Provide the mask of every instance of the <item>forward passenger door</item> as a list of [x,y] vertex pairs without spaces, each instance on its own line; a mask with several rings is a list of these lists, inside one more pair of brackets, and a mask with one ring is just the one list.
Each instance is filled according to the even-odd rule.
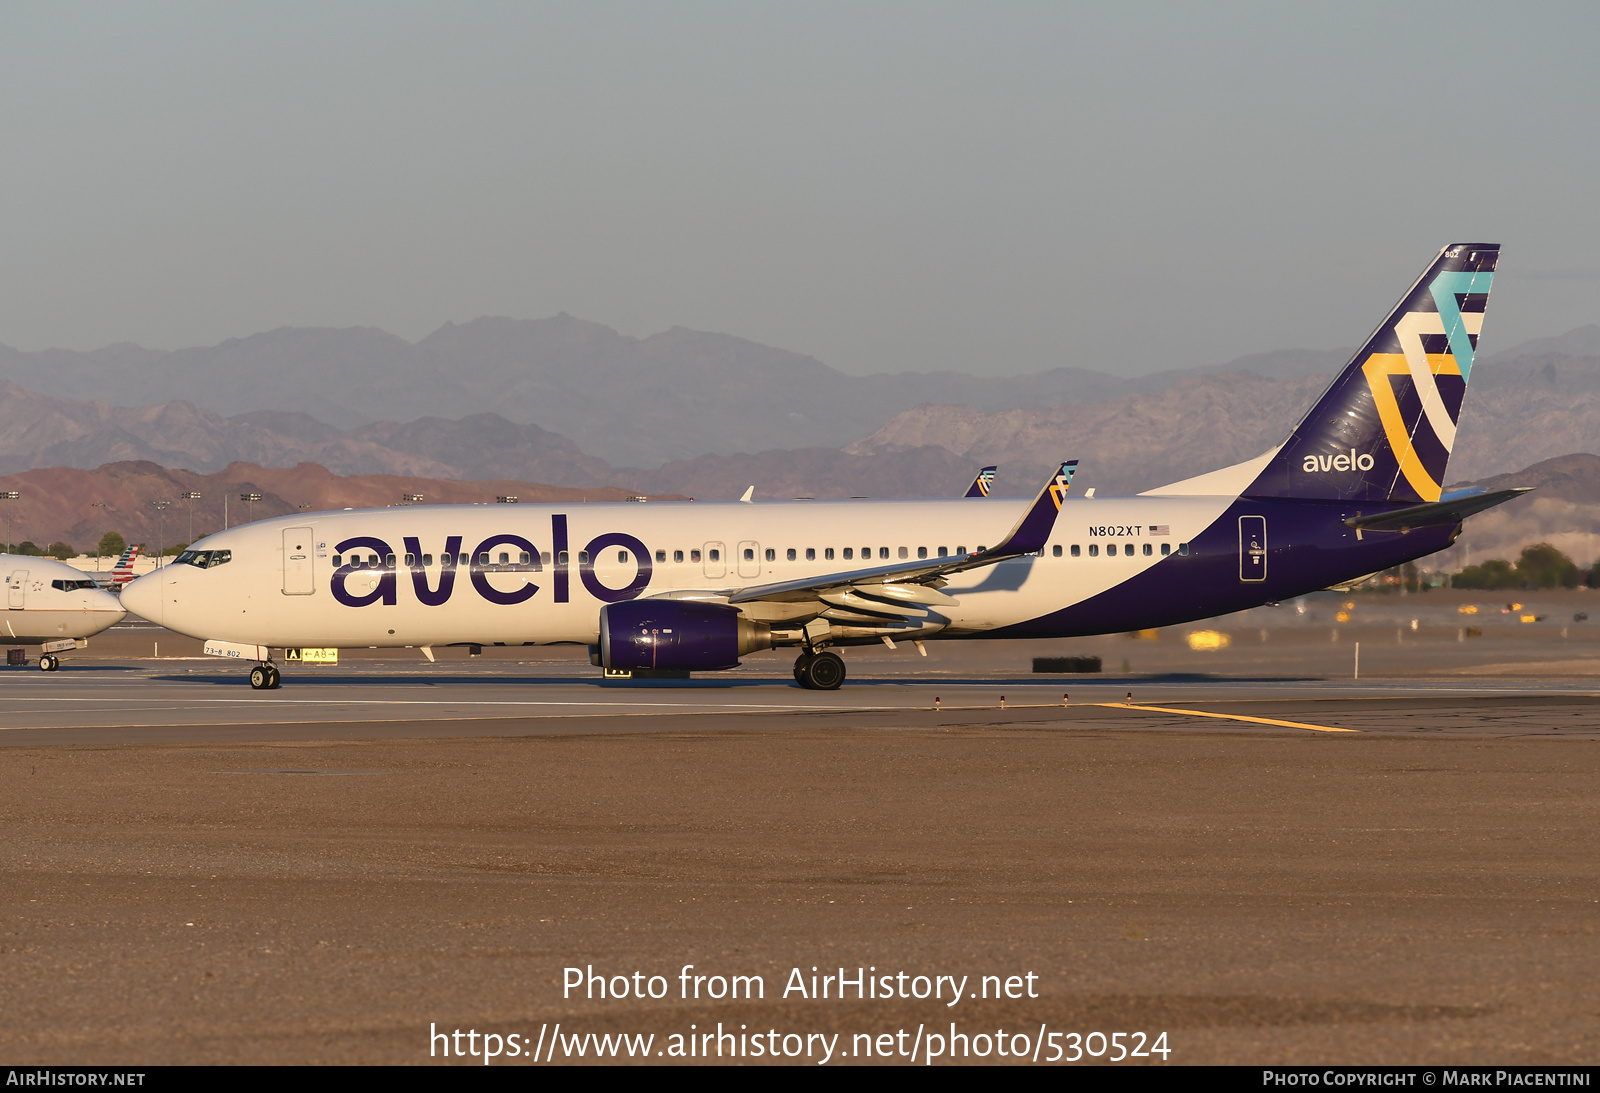
[[313,529],[306,527],[284,529],[283,534],[283,595],[309,595],[315,592],[315,580],[313,568],[314,551],[312,537]]

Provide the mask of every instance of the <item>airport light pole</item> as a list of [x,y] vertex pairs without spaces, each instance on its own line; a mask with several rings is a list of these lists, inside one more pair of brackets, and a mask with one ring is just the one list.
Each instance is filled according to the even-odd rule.
[[11,503],[20,498],[20,493],[16,491],[0,491],[0,499],[7,500],[7,535],[6,552],[10,553],[12,549],[12,515],[14,507]]
[[253,504],[263,499],[262,495],[258,492],[246,492],[239,495],[241,500],[247,504],[249,512],[249,522],[253,522]]
[[189,537],[188,542],[191,546],[194,541],[193,528],[193,502],[202,498],[201,492],[197,491],[185,491],[180,494],[180,498],[189,502]]
[[[100,510],[100,518],[97,522],[97,525],[103,525],[105,517],[105,513],[108,503],[103,501],[92,501],[90,504]],[[100,543],[97,538],[95,555],[96,557],[96,572],[100,571]]]
[[158,549],[156,559],[156,564],[158,568],[162,565],[164,554],[164,512],[172,502],[165,500],[151,501],[152,506],[158,511]]

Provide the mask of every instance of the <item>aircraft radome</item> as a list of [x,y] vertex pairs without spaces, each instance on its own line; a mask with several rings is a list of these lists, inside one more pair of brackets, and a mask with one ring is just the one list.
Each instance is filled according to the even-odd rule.
[[580,643],[608,673],[711,671],[734,667],[747,652],[794,647],[794,678],[806,688],[836,689],[846,676],[839,648],[878,642],[1077,636],[1153,628],[1206,618],[1337,585],[1435,552],[1455,541],[1465,517],[1516,496],[1519,490],[1441,492],[1498,255],[1495,244],[1454,244],[1442,250],[1284,442],[1253,460],[1129,497],[1066,498],[1071,464],[1064,464],[1032,501],[951,499],[402,507],[289,516],[232,528],[199,541],[170,566],[127,585],[121,601],[146,619],[206,641],[207,652],[253,661],[252,685],[277,686],[273,648],[374,646],[431,648],[438,645]]

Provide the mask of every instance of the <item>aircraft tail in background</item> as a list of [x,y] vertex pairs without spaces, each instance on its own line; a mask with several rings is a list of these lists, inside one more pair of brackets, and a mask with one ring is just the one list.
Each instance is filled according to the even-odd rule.
[[974,497],[987,497],[990,493],[996,476],[997,466],[989,466],[981,469],[964,496],[969,498]]
[[1499,252],[1499,245],[1462,243],[1445,247],[1243,492],[1248,496],[1375,502],[1439,502]]
[[120,591],[122,587],[134,578],[133,567],[134,561],[142,549],[143,544],[129,544],[112,569],[111,586],[112,591]]

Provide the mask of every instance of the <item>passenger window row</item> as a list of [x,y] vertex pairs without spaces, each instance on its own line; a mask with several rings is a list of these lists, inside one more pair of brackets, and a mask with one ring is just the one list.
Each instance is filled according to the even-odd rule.
[[[823,561],[843,560],[852,561],[856,559],[856,548],[846,547],[836,551],[834,547],[820,548],[809,547],[803,549],[803,560],[810,562],[818,560],[819,552]],[[876,558],[884,561],[891,560],[891,547],[860,547],[860,559],[865,562]],[[934,557],[943,558],[952,556],[951,548],[944,546],[934,548],[920,546],[915,548],[915,559],[928,559],[932,548]],[[702,552],[698,550],[673,550],[670,555],[672,563],[684,563],[686,556],[691,563],[702,562]],[[785,549],[783,561],[801,561],[802,550],[791,547]],[[895,557],[905,560],[912,558],[912,547],[901,546],[893,549]],[[779,559],[776,548],[764,548],[763,555],[765,561],[776,563]],[[743,561],[756,561],[756,547],[745,547],[742,552]],[[713,548],[707,551],[708,561],[721,562],[721,551]],[[662,564],[668,562],[668,551],[656,550],[655,561]],[[954,556],[967,554],[966,546],[955,546]],[[619,560],[625,560],[623,553],[619,551]]]
[[[231,560],[231,551],[185,551],[176,558],[176,564],[188,564],[203,568],[213,567]],[[510,552],[480,552],[475,562],[479,567],[533,564],[530,552],[518,552],[514,563]],[[350,554],[347,561],[351,569],[394,568],[396,555]],[[1120,544],[1120,556],[1155,555],[1154,543]],[[441,554],[438,560],[442,568],[473,565],[473,555],[464,553],[459,555]],[[891,547],[861,547],[861,561],[891,560]],[[702,550],[680,550],[671,551],[671,562],[699,564],[702,560]],[[1054,558],[1083,556],[1083,549],[1079,543],[1067,547],[1057,544],[1049,549]],[[838,560],[855,561],[855,548],[845,547],[838,551]],[[835,547],[820,549],[821,561],[836,561]],[[1107,557],[1119,557],[1119,543],[1107,543],[1104,548]],[[705,555],[710,562],[721,562],[721,550],[709,547]],[[818,561],[819,548],[804,548],[804,561]],[[801,550],[786,548],[784,561],[800,561]],[[902,560],[911,558],[911,548],[902,546],[895,549],[895,555]],[[403,565],[409,568],[418,564],[418,556],[408,553],[403,556]],[[422,554],[420,560],[422,567],[433,567],[435,560],[434,554]],[[920,560],[930,558],[930,548],[918,546],[914,557]],[[669,556],[665,549],[653,552],[656,563],[666,563]],[[778,561],[775,548],[765,548],[764,559],[769,562]],[[939,545],[934,556],[944,558],[952,556],[950,548]],[[618,550],[617,563],[627,563],[632,559],[629,551]],[[1100,557],[1100,544],[1088,544],[1088,557]],[[1173,544],[1161,543],[1159,552],[1163,558],[1173,552]],[[550,551],[539,554],[539,564],[550,565],[553,558]],[[558,564],[569,565],[569,552],[562,551],[555,557]],[[336,569],[346,563],[345,555],[333,554],[332,563]],[[755,561],[755,548],[743,548],[743,560]],[[580,551],[577,558],[580,565],[590,564],[589,552]],[[1189,556],[1189,543],[1177,543],[1177,554]],[[954,547],[953,556],[960,557],[968,552],[964,545]],[[978,552],[987,549],[980,544]]]
[[[532,565],[532,555],[524,551],[517,554],[517,560],[513,562],[510,552],[498,552],[497,556],[487,552],[478,553],[476,564],[480,566],[505,565]],[[372,568],[394,568],[397,556],[390,554],[381,557],[375,554],[365,555],[352,554],[347,557],[351,569]],[[442,568],[473,565],[473,556],[464,552],[459,556],[451,554],[441,554],[438,560]],[[403,565],[408,568],[418,565],[418,555],[408,553],[403,556]],[[433,554],[422,554],[420,564],[424,567],[433,567],[435,559]],[[335,568],[346,565],[345,555],[333,554],[331,560]],[[540,564],[547,565],[551,563],[551,554],[543,551],[539,557]],[[561,552],[561,563],[566,564],[567,552]],[[587,562],[587,552],[581,554],[581,560]]]
[[[1147,542],[1142,544],[1127,543],[1121,545],[1121,555],[1130,557],[1140,554],[1146,557],[1153,556],[1155,552],[1153,544]],[[1116,542],[1105,545],[1106,556],[1114,557],[1119,555],[1119,546]],[[1159,550],[1160,556],[1166,557],[1172,553],[1172,543],[1162,543]],[[1069,548],[1071,558],[1081,557],[1082,552],[1081,544],[1073,544]],[[1101,548],[1098,544],[1089,544],[1088,549],[1088,557],[1099,557]],[[1177,546],[1177,553],[1182,556],[1189,556],[1189,544],[1180,542]],[[1051,547],[1051,556],[1058,558],[1063,557],[1063,547],[1058,544]]]

